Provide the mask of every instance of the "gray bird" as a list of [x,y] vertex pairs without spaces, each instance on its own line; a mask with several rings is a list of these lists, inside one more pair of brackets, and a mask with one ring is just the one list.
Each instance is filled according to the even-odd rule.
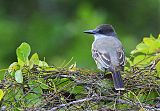
[[114,82],[114,86],[116,90],[124,90],[124,87],[122,78],[120,72],[124,70],[125,58],[124,50],[120,41],[117,37],[117,35],[112,25],[107,24],[103,24],[94,29],[95,30],[90,30],[84,31],[84,33],[93,34],[95,39],[92,45],[92,56],[96,63],[98,68],[99,69],[103,71],[108,71],[112,72],[112,77]]

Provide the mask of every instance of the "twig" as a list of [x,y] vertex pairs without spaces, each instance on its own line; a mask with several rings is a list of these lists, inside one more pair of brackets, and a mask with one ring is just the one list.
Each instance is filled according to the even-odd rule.
[[87,101],[90,101],[94,99],[92,98],[84,98],[86,99],[82,99],[75,101],[70,102],[66,104],[62,104],[47,111],[56,111],[56,110],[61,108],[64,107],[70,106],[70,105],[79,103]]
[[[81,99],[74,101],[64,104],[62,104],[56,107],[54,107],[51,109],[47,111],[55,111],[61,108],[66,107],[71,105],[80,103],[90,101],[97,101],[104,100],[111,101],[115,101],[115,96],[111,97],[112,96],[102,96],[98,97],[94,97]],[[135,103],[131,101],[127,101],[119,98],[120,99],[116,99],[117,103],[126,104],[128,104],[132,106],[138,106],[139,108],[140,104],[138,104],[140,103]],[[153,111],[158,109],[144,104],[142,104],[140,105],[144,105],[143,106],[143,108],[145,108],[149,110],[153,110]]]

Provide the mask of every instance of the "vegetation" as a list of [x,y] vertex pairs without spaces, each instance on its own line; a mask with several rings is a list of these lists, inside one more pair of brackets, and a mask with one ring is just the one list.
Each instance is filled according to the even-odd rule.
[[[160,0],[76,0],[0,0],[0,67],[0,110],[14,111],[25,110],[58,110],[62,111],[67,110],[71,111],[78,110],[105,110],[125,110],[138,110],[142,111],[147,110],[160,110],[160,36],[158,37],[160,26],[159,6]],[[114,90],[110,71],[105,74],[97,69],[94,60],[92,59],[90,49],[93,38],[83,34],[83,30],[92,29],[101,24],[111,24],[115,29],[119,38],[122,42],[127,57],[126,61],[125,70],[122,74],[125,85],[125,91],[118,92]],[[142,37],[150,34],[154,34],[149,37]],[[138,43],[143,39],[143,40],[139,45]],[[15,50],[17,47],[16,53],[15,55]]]
[[92,69],[90,70],[97,69],[93,59],[91,57],[91,53],[90,50],[92,41],[93,43],[93,38],[88,35],[83,34],[83,30],[92,29],[101,24],[112,24],[115,29],[117,33],[119,38],[124,46],[126,55],[129,56],[131,52],[135,47],[143,38],[143,36],[147,36],[153,34],[156,38],[159,34],[160,24],[159,5],[160,0],[95,0],[33,0],[0,0],[0,61],[0,69],[4,68],[16,60],[15,49],[24,41],[28,43],[32,46],[32,52],[36,52],[40,54],[39,58],[47,57],[46,62],[51,65],[60,66],[65,60],[69,62],[69,59],[73,57],[73,61],[76,61],[78,67],[83,68]]
[[126,62],[125,70],[122,74],[125,85],[125,90],[120,92],[114,91],[111,75],[109,72],[105,74],[101,72],[97,71],[91,71],[86,69],[78,68],[74,62],[72,65],[72,59],[67,63],[64,64],[60,67],[52,66],[48,65],[44,57],[44,60],[40,60],[37,53],[35,53],[29,57],[31,52],[31,48],[28,43],[23,43],[17,48],[16,53],[17,57],[17,61],[11,64],[8,69],[0,69],[1,76],[0,91],[0,101],[1,110],[13,110],[17,111],[22,110],[45,110],[54,111],[58,110],[62,111],[67,110],[96,110],[103,111],[122,110],[126,111],[127,110],[143,111],[148,110],[156,110],[160,109],[160,35],[156,38],[151,35],[150,37],[144,37],[142,42],[136,46],[136,49],[132,51]]

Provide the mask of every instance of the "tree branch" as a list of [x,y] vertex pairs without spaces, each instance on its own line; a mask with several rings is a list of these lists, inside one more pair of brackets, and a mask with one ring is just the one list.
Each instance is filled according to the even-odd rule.
[[[115,99],[117,103],[126,104],[128,104],[132,106],[136,106],[140,107],[140,103],[136,102],[138,103],[135,103],[131,101],[127,101],[119,98],[120,99],[116,99],[115,96],[111,97],[112,96],[102,96],[98,97],[94,97],[81,99],[74,101],[64,104],[62,104],[56,107],[54,107],[51,109],[47,111],[55,111],[61,108],[66,107],[71,105],[80,103],[88,101],[100,101],[100,100],[115,101]],[[153,110],[153,111],[158,109],[153,107],[152,107],[148,105],[142,104],[143,106],[143,108],[145,108],[149,110]]]

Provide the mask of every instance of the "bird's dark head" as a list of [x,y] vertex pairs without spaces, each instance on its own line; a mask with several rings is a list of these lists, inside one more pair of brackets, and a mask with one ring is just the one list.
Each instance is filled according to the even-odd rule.
[[116,33],[113,27],[112,26],[112,25],[107,24],[103,24],[99,26],[96,28],[96,29],[84,31],[84,33],[93,34],[99,34],[109,36],[115,35]]

